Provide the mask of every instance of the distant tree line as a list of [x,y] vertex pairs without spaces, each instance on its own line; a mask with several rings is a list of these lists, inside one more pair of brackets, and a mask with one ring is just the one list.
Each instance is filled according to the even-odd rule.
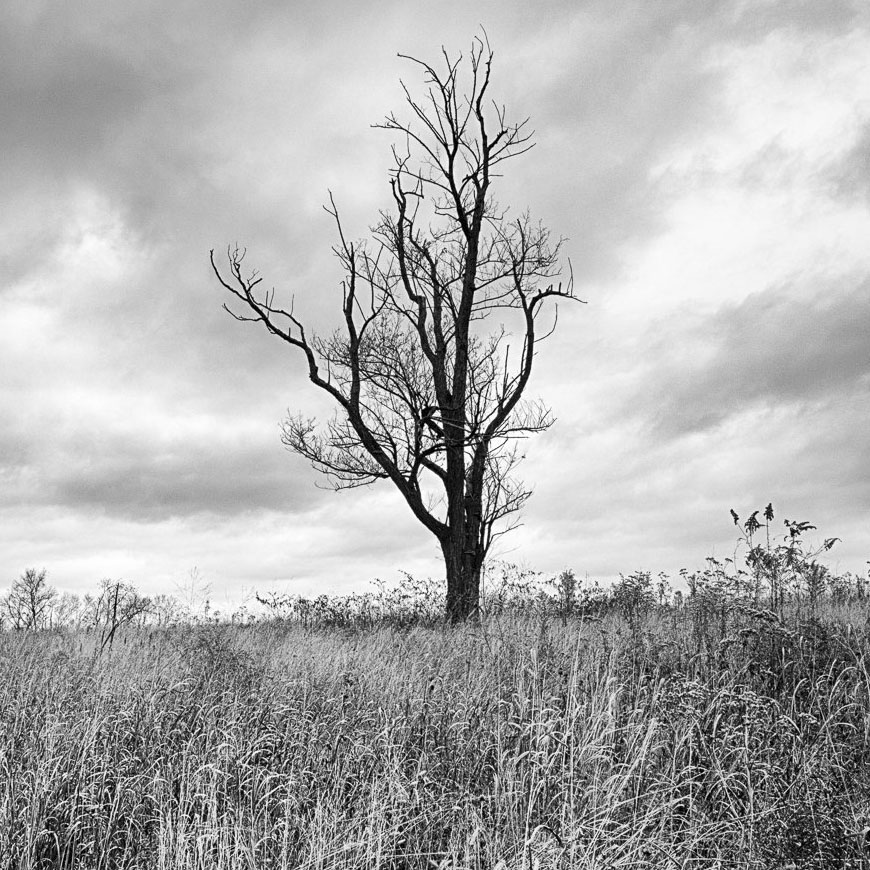
[[[818,560],[840,540],[832,536],[812,545],[802,537],[817,527],[807,522],[784,519],[784,534],[772,534],[773,506],[769,503],[765,509],[752,512],[743,522],[733,509],[730,516],[740,533],[734,559],[707,558],[705,567],[697,571],[680,570],[677,588],[672,588],[668,574],[637,570],[606,585],[579,579],[570,568],[551,576],[499,561],[488,563],[480,604],[481,616],[520,611],[568,619],[599,619],[617,613],[635,627],[646,614],[688,610],[704,620],[718,614],[721,623],[734,608],[782,622],[788,611],[814,620],[827,605],[847,605],[870,600],[870,561],[867,576],[834,573]],[[165,594],[145,597],[128,581],[103,579],[95,593],[81,596],[59,590],[47,584],[47,571],[30,568],[23,573],[0,599],[0,630],[33,630],[67,629],[99,632],[99,651],[111,646],[119,630],[125,627],[168,626],[183,624],[249,623],[260,618],[244,604],[228,615],[210,608],[207,585],[194,567],[187,585],[179,590],[181,599]],[[404,573],[404,578],[396,587],[375,579],[374,590],[341,595],[305,596],[272,591],[253,595],[267,620],[298,623],[310,627],[360,627],[378,625],[434,625],[444,620],[446,590],[440,581]],[[742,547],[742,565],[737,557]]]
[[24,571],[0,600],[0,628],[10,630],[39,630],[68,628],[100,631],[102,649],[111,645],[119,629],[127,625],[140,626],[146,623],[168,624],[178,620],[182,616],[183,606],[171,595],[144,596],[130,582],[106,578],[101,580],[97,591],[80,596],[70,592],[62,592],[48,584],[47,571],[31,568]]

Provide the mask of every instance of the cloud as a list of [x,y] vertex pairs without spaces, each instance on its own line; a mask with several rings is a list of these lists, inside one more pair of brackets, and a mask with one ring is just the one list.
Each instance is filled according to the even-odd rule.
[[29,506],[56,506],[70,511],[149,523],[199,515],[228,518],[271,510],[291,515],[310,510],[322,497],[306,464],[280,449],[277,425],[266,420],[259,424],[187,413],[179,420],[168,414],[159,416],[152,412],[119,419],[93,413],[70,415],[47,432],[36,433],[26,422],[16,428],[6,425],[0,433],[0,478],[3,482],[0,507]]
[[870,121],[866,121],[860,129],[852,145],[840,159],[834,161],[825,174],[831,185],[833,193],[849,202],[863,201],[870,204]]
[[[548,203],[546,218],[556,232],[566,235],[578,282],[615,281],[633,249],[659,234],[668,193],[660,188],[651,172],[667,151],[716,116],[721,75],[703,61],[711,37],[696,21],[690,4],[671,4],[664,15],[651,14],[646,6],[630,3],[580,10],[568,26],[546,36],[549,44],[540,69],[521,92],[535,86],[537,99],[527,102],[540,144],[524,161],[519,185],[511,185],[516,200],[524,205],[520,187],[534,192],[536,200]],[[523,69],[537,69],[534,45],[525,49]],[[558,215],[563,219],[557,224],[550,215]]]
[[810,0],[745,0],[734,4],[734,15],[735,29],[741,36],[762,39],[774,31],[779,30],[835,36],[868,21],[866,7],[857,0],[832,0],[828,3],[820,4]]
[[291,516],[315,502],[308,469],[291,466],[287,456],[274,449],[276,445],[263,439],[260,443],[228,445],[210,441],[198,446],[190,441],[156,450],[151,445],[139,443],[107,444],[105,458],[81,453],[48,480],[51,502],[76,510],[105,512],[115,517],[151,521],[201,514],[229,517],[276,509]]
[[866,339],[870,331],[870,279],[851,278],[829,283],[822,291],[808,279],[753,294],[738,304],[724,306],[709,318],[693,318],[683,326],[678,340],[670,329],[666,342],[652,340],[649,366],[645,372],[642,395],[631,398],[630,405],[648,415],[658,433],[671,438],[716,427],[727,419],[761,405],[770,408],[792,405],[820,404],[870,390],[870,356]]
[[739,434],[746,423],[786,443],[808,474],[801,498],[831,479],[855,505],[866,501],[855,437],[866,392],[867,268],[860,255],[868,193],[866,114],[857,70],[866,51],[867,4],[845,0],[700,3],[696,0],[405,4],[176,2],[53,4],[12,0],[0,41],[0,163],[6,183],[0,258],[0,509],[9,524],[0,571],[17,572],[46,552],[59,573],[83,579],[99,565],[156,583],[195,563],[227,586],[267,578],[297,578],[301,584],[348,583],[402,565],[425,572],[436,548],[386,487],[337,496],[314,488],[314,473],[279,447],[277,424],[287,407],[327,418],[333,409],[310,386],[291,348],[227,317],[206,255],[238,240],[249,247],[248,262],[320,332],[336,323],[340,275],[332,257],[333,227],[319,206],[334,189],[351,237],[361,236],[386,200],[390,137],[368,126],[402,103],[397,77],[418,89],[417,71],[394,56],[398,49],[426,57],[467,46],[482,20],[496,49],[493,92],[517,116],[531,115],[540,145],[499,180],[496,196],[519,209],[528,205],[566,244],[587,307],[561,311],[560,330],[543,352],[530,393],[542,392],[561,420],[547,438],[531,444],[527,479],[536,486],[525,529],[509,540],[539,560],[585,561],[604,573],[641,553],[677,560],[661,541],[707,554],[702,522],[715,523],[724,502],[746,500],[791,470]]
[[98,170],[91,160],[91,155],[103,145],[112,128],[135,114],[146,98],[147,84],[123,58],[99,45],[41,39],[32,42],[14,38],[14,29],[4,28],[0,41],[0,102],[4,107],[4,123],[0,132],[0,163],[13,185],[23,172],[44,175],[48,173],[58,180],[67,175],[80,175]]

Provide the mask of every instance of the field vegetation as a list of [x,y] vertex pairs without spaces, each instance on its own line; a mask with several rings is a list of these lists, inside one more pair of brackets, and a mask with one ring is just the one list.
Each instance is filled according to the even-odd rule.
[[129,586],[102,585],[102,606],[61,627],[13,626],[7,609],[0,651],[0,866],[12,868],[440,868],[832,868],[863,867],[870,795],[870,610],[865,577],[833,575],[817,560],[833,541],[812,550],[803,543],[809,524],[786,522],[783,538],[771,540],[772,509],[764,524],[754,515],[741,525],[741,562],[709,560],[703,569],[674,579],[635,572],[606,589],[578,581],[570,571],[549,579],[501,565],[489,571],[480,620],[446,625],[441,587],[411,579],[399,588],[340,598],[262,597],[263,615],[171,614],[164,600],[159,625],[151,602],[119,620],[119,602],[145,603]]

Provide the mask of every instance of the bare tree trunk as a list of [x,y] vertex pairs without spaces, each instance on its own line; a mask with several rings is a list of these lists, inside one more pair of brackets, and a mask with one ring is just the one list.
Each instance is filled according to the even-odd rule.
[[479,610],[480,587],[482,560],[482,554],[479,547],[468,550],[465,545],[465,541],[460,538],[451,538],[442,542],[442,550],[445,561],[447,586],[446,607],[446,614],[451,623],[457,623],[477,618]]
[[467,494],[460,491],[455,499],[458,517],[441,543],[445,560],[447,584],[446,615],[451,622],[456,623],[477,618],[479,613],[481,572],[487,549],[481,531],[481,494],[473,492]]

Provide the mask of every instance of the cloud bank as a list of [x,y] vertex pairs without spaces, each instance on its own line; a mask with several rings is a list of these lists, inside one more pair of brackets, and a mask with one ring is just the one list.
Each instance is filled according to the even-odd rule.
[[583,305],[560,311],[560,330],[542,350],[530,394],[544,396],[560,419],[553,431],[531,443],[524,475],[536,488],[522,527],[500,553],[549,572],[568,566],[603,577],[640,567],[672,570],[733,545],[728,507],[744,512],[770,501],[842,538],[840,567],[861,570],[870,550],[870,480],[865,420],[870,409],[870,84],[866,77],[869,13],[861,2],[637,2],[379,5],[195,2],[87,4],[85,9],[13,2],[0,38],[0,170],[6,182],[0,278],[0,586],[31,565],[46,565],[58,586],[87,589],[102,576],[123,576],[154,592],[167,589],[194,564],[227,596],[272,581],[299,591],[347,589],[398,571],[439,572],[435,545],[387,488],[337,495],[317,488],[310,468],[281,449],[277,426],[287,409],[329,416],[288,349],[225,316],[207,252],[237,242],[248,246],[250,263],[319,330],[334,325],[341,276],[331,252],[332,226],[320,206],[333,189],[351,235],[362,235],[387,200],[388,137],[369,126],[400,104],[399,77],[416,87],[415,70],[395,57],[397,50],[423,56],[466,48],[482,20],[496,49],[495,90],[517,117],[531,116],[539,145],[500,182],[499,200],[538,215],[566,241]]

